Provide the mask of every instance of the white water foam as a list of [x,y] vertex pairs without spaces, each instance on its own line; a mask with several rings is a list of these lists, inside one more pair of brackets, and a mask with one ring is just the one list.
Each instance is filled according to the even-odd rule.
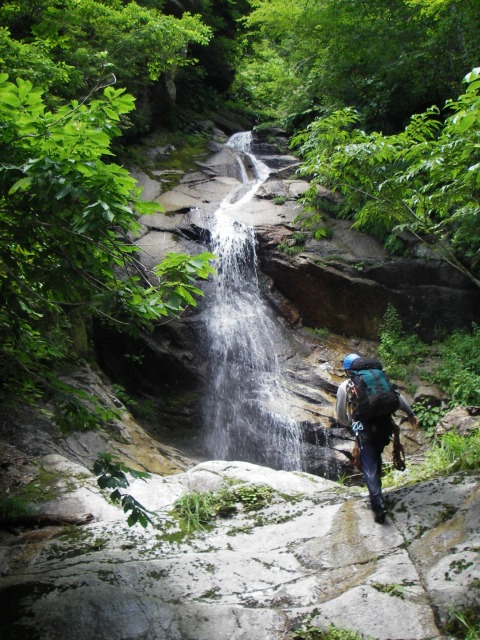
[[[251,132],[233,135],[228,144],[236,154],[244,184],[224,201],[216,212],[212,229],[211,250],[218,258],[215,265],[217,272],[214,299],[209,301],[206,325],[209,343],[210,387],[205,399],[204,409],[205,442],[209,456],[216,459],[248,461],[278,469],[297,470],[302,469],[300,433],[300,426],[288,416],[288,405],[281,383],[281,374],[276,355],[282,336],[271,310],[262,299],[258,285],[254,229],[234,220],[234,211],[247,208],[259,186],[269,177],[268,168],[250,153]],[[248,157],[253,168],[254,177],[249,182],[244,157]]]

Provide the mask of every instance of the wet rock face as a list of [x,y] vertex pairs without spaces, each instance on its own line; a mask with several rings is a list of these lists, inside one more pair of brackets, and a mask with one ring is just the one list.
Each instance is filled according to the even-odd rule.
[[[61,455],[91,470],[100,451],[110,451],[135,469],[148,470],[160,474],[176,473],[193,465],[195,461],[169,446],[160,437],[156,439],[147,433],[127,410],[124,404],[117,398],[118,388],[113,388],[110,382],[87,365],[80,366],[72,365],[70,369],[64,369],[61,379],[65,384],[95,397],[103,407],[116,412],[116,417],[100,423],[96,429],[86,430],[72,430],[63,434],[50,416],[52,406],[37,405],[0,406],[0,495],[15,495],[18,488],[33,481],[34,477],[29,470],[35,458],[53,454]],[[39,497],[42,498],[42,489],[38,488]]]
[[[375,346],[368,342],[377,338],[379,325],[389,303],[395,306],[407,329],[416,329],[426,341],[442,326],[449,329],[467,325],[480,314],[480,294],[446,265],[430,260],[392,260],[376,240],[351,229],[348,221],[328,220],[333,237],[319,241],[307,238],[300,253],[292,255],[278,249],[295,244],[296,218],[300,211],[298,199],[309,185],[295,175],[295,164],[279,131],[268,135],[254,136],[252,148],[271,169],[270,177],[263,183],[247,206],[241,202],[242,189],[238,193],[239,206],[232,209],[232,219],[253,227],[256,235],[260,286],[267,301],[284,323],[283,338],[274,346],[283,376],[283,385],[288,396],[291,415],[301,426],[305,470],[330,477],[351,471],[350,451],[353,445],[350,433],[342,436],[342,441],[323,438],[333,421],[336,387],[343,380],[340,365],[345,353],[356,351],[368,354]],[[210,281],[202,284],[206,296],[179,321],[170,321],[157,329],[153,335],[141,335],[137,341],[114,333],[110,328],[96,327],[95,338],[100,361],[107,373],[131,393],[153,400],[162,437],[171,437],[176,445],[190,447],[189,454],[202,460],[203,400],[211,372],[203,320],[216,283]],[[177,187],[156,197],[167,213],[141,217],[142,232],[136,243],[143,249],[140,258],[147,271],[171,250],[193,254],[209,249],[213,213],[228,194],[239,188],[241,175],[238,159],[230,148],[218,145],[211,157],[200,161],[192,172],[182,176]],[[302,326],[329,331],[331,336],[322,338],[302,330]],[[247,157],[245,172],[252,177],[252,163]],[[325,189],[320,196],[332,200],[336,197]],[[149,193],[155,193],[150,178],[146,184]],[[271,159],[276,154],[282,157],[278,162]],[[341,333],[355,339],[340,338]]]
[[[255,226],[259,245],[259,266],[263,272],[271,277],[277,290],[296,307],[305,325],[317,327],[325,327],[337,333],[374,340],[378,339],[378,327],[389,304],[395,307],[407,331],[416,331],[424,341],[433,341],[440,329],[451,331],[460,328],[469,328],[480,316],[480,290],[456,269],[430,255],[423,258],[392,259],[375,239],[352,229],[348,221],[327,218],[326,225],[332,233],[328,240],[307,240],[300,254],[293,256],[278,251],[278,244],[288,243],[298,226],[294,219],[302,211],[296,203],[295,216],[291,217],[291,205],[305,190],[307,183],[295,180],[295,176],[278,175],[275,170],[257,194],[256,198],[278,203],[279,199],[284,200],[283,206],[278,206],[284,217],[280,224],[267,223],[259,217],[249,222]],[[254,137],[252,147],[269,166],[270,154],[275,146],[282,151],[282,138],[273,132]],[[319,189],[319,197],[335,202],[338,197],[325,189]]]
[[[336,333],[374,340],[378,338],[378,327],[389,304],[395,307],[407,331],[415,331],[426,341],[432,341],[440,330],[451,331],[460,327],[468,327],[480,317],[480,291],[465,277],[447,264],[431,258],[392,259],[375,239],[352,229],[348,221],[331,219],[325,223],[331,232],[331,238],[318,241],[306,238],[300,254],[290,255],[278,249],[279,245],[288,245],[298,228],[296,220],[301,211],[298,199],[309,185],[295,175],[299,160],[289,155],[287,141],[279,130],[253,135],[251,149],[270,169],[270,176],[246,207],[239,207],[234,214],[238,221],[254,227],[258,242],[259,269],[271,278],[272,286],[297,310],[288,312],[290,319],[296,314],[306,326],[327,328]],[[239,185],[240,176],[238,160],[228,147],[223,147],[206,160],[198,163],[198,170],[183,176],[178,187],[158,196],[157,200],[169,215],[144,216],[140,220],[144,230],[137,243],[145,250],[143,261],[148,269],[168,252],[176,249],[192,252],[205,249],[209,238],[208,216],[198,214],[198,208],[206,212],[215,210],[226,195]],[[335,201],[335,195],[323,188],[321,197]],[[148,193],[152,193],[152,182],[150,178],[144,183]],[[247,156],[246,171],[251,173],[251,164]]]
[[[241,462],[207,462],[175,476],[154,476],[146,483],[135,479],[129,488],[130,494],[153,512],[154,527],[127,526],[123,510],[108,503],[85,469],[57,455],[40,459],[41,468],[58,477],[58,496],[43,506],[51,512],[73,513],[86,503],[96,520],[82,527],[0,535],[0,561],[2,565],[0,635],[9,640],[83,640],[106,637],[116,640],[212,640],[265,638],[269,640],[288,640],[303,623],[325,630],[331,625],[381,640],[425,640],[444,637],[442,630],[452,605],[459,610],[473,606],[478,597],[480,528],[479,477],[458,475],[388,492],[388,516],[385,525],[375,525],[365,495],[309,474],[278,471]],[[228,516],[217,516],[206,529],[187,534],[172,508],[177,499],[193,491],[233,492],[240,487],[254,496],[267,490],[269,498],[251,509],[237,498]]]
[[[451,331],[461,327],[468,328],[480,315],[480,291],[456,270],[437,260],[403,259],[392,260],[387,257],[382,248],[373,240],[350,230],[345,222],[332,220],[333,236],[327,241],[307,243],[305,251],[295,256],[289,256],[277,250],[276,231],[264,226],[258,230],[260,266],[263,272],[271,277],[276,287],[299,311],[305,324],[314,327],[325,327],[335,332],[377,340],[381,321],[389,304],[395,307],[406,331],[415,331],[424,341],[432,341],[441,329]],[[283,241],[292,234],[283,233]]]

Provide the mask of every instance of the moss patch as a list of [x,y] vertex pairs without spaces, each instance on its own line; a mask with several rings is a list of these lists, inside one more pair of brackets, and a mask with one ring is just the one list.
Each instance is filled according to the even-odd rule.
[[65,493],[65,488],[61,486],[60,477],[56,474],[39,466],[37,472],[37,477],[29,483],[17,491],[16,497],[28,503],[38,503],[52,501]]
[[157,131],[146,143],[129,147],[128,154],[128,160],[155,180],[159,178],[154,172],[163,171],[162,182],[165,190],[173,188],[178,182],[182,174],[195,168],[195,162],[206,157],[209,153],[208,145],[211,136],[204,132],[193,133],[162,131]]

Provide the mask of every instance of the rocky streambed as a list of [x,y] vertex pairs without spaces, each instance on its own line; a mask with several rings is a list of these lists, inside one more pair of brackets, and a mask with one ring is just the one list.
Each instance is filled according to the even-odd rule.
[[[89,640],[107,638],[114,640],[245,640],[253,638],[291,640],[296,629],[309,626],[325,629],[331,625],[355,631],[365,638],[425,640],[447,636],[441,626],[449,619],[451,607],[461,610],[478,605],[479,588],[480,500],[478,476],[454,475],[388,493],[389,516],[385,525],[374,525],[364,494],[310,474],[278,471],[241,462],[206,462],[179,474],[131,483],[130,492],[153,512],[154,527],[127,526],[123,512],[108,503],[84,468],[55,454],[40,459],[41,468],[57,477],[59,495],[43,507],[62,512],[87,508],[94,516],[94,522],[81,527],[47,528],[10,538],[4,533],[1,537],[1,604],[0,631],[4,640]],[[201,531],[186,532],[172,510],[176,499],[194,491],[216,492],[221,489],[236,495],[236,505],[228,516],[219,516]],[[239,488],[251,488],[249,496],[263,496],[256,504],[241,502]]]

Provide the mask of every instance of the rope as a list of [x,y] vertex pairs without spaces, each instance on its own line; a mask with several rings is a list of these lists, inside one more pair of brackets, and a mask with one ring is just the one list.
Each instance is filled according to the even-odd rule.
[[393,443],[392,462],[395,469],[401,471],[405,471],[406,467],[405,458],[405,452],[403,447],[400,441],[400,430],[398,425],[395,425],[393,435]]

